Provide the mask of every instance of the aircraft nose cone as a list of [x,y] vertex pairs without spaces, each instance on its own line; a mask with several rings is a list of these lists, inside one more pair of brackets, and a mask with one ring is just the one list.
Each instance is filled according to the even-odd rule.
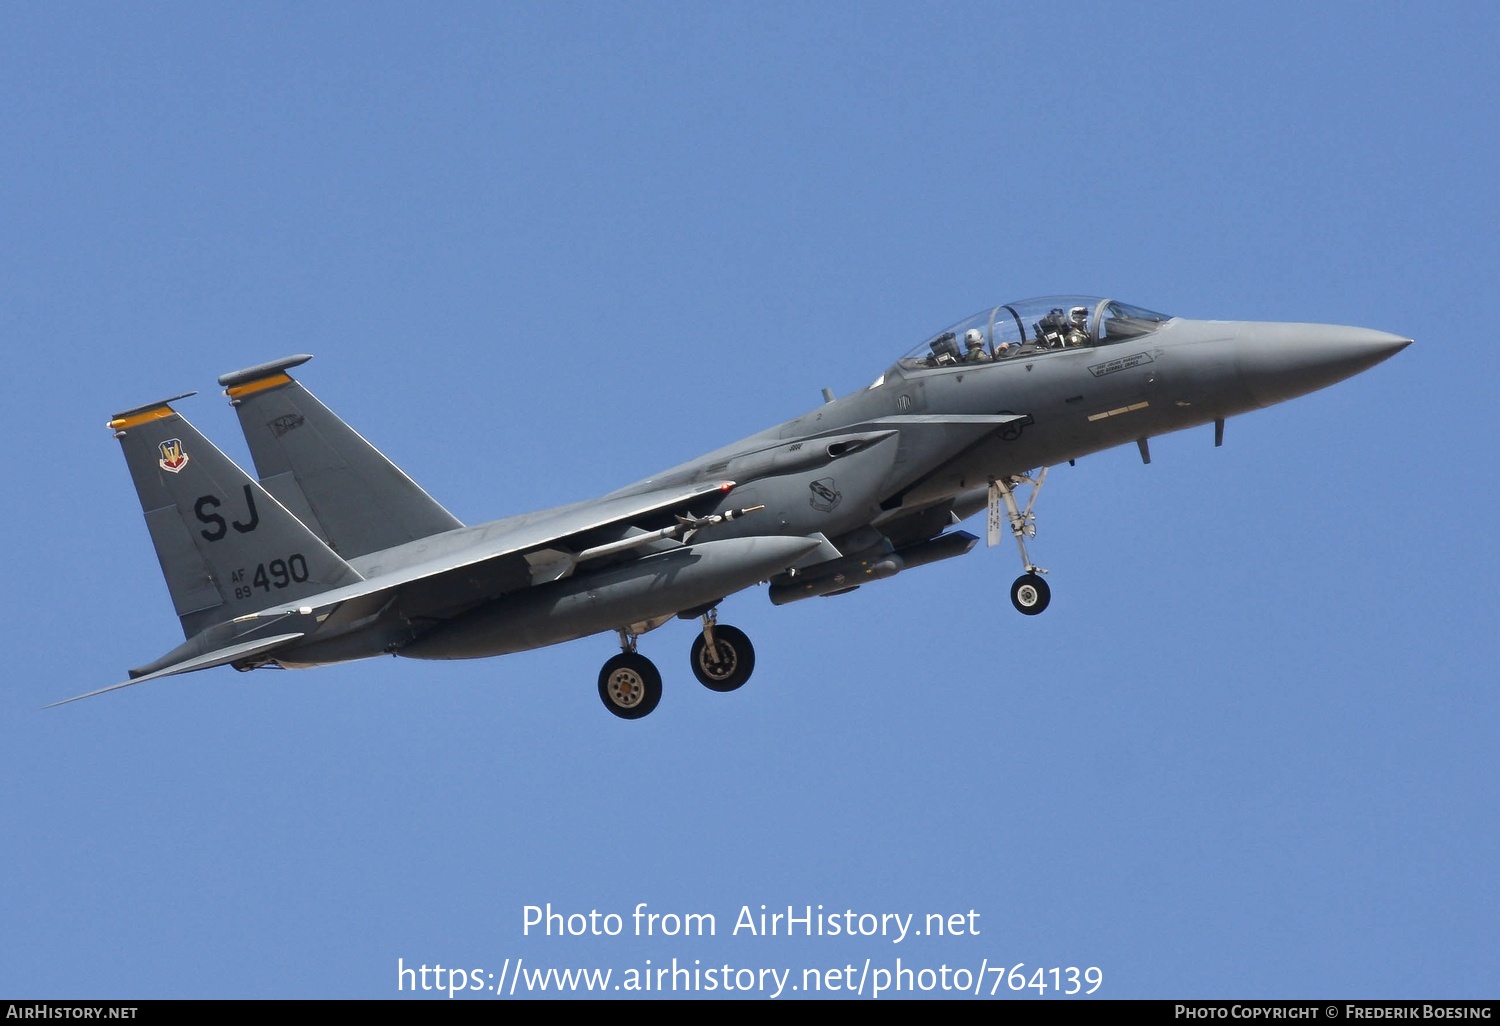
[[1410,338],[1371,329],[1321,324],[1246,324],[1236,339],[1238,364],[1244,382],[1260,406],[1268,406],[1323,388],[1374,366],[1411,344]]

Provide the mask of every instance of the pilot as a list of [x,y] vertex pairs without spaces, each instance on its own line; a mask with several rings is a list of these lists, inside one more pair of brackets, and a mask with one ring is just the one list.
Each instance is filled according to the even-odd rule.
[[1087,326],[1088,312],[1084,306],[1074,306],[1069,312],[1065,340],[1065,345],[1069,347],[1083,346],[1089,342],[1089,335]]
[[965,363],[991,362],[992,356],[985,350],[983,336],[979,330],[970,328],[965,334],[965,342],[966,348]]

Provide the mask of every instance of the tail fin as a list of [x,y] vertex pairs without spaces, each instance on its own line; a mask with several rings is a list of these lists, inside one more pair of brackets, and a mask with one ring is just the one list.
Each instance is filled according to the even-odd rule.
[[168,404],[180,397],[119,413],[108,424],[120,441],[171,596],[185,634],[190,638],[216,623],[363,579],[288,510],[211,443]]
[[235,407],[262,484],[346,560],[464,526],[389,460],[285,372],[312,358],[299,354],[219,377]]

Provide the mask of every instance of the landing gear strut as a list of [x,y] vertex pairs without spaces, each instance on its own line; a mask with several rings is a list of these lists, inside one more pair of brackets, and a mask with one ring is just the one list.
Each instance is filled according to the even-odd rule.
[[690,653],[690,661],[693,673],[704,686],[716,692],[729,692],[737,689],[747,682],[754,668],[754,650],[748,637],[736,627],[717,624],[715,610],[704,614],[702,632],[693,642]]
[[[1048,472],[1044,466],[1035,478],[1025,474],[991,480],[989,492],[988,545],[998,545],[1002,527],[1001,506],[1003,502],[1005,517],[1018,546],[1025,572],[1012,585],[1010,595],[1014,607],[1023,614],[1036,615],[1046,609],[1050,601],[1050,588],[1042,576],[1047,571],[1031,562],[1025,543],[1026,537],[1035,537],[1036,529],[1033,507]],[[1018,506],[1012,486],[1028,483],[1033,486],[1023,511]]]

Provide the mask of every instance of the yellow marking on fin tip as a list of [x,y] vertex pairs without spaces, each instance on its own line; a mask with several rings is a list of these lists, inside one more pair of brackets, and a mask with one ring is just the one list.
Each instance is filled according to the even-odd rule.
[[121,431],[130,429],[155,420],[164,419],[173,415],[175,411],[166,405],[109,421],[107,427],[114,430]]
[[272,375],[226,389],[226,394],[231,398],[239,398],[290,383],[292,379],[285,372],[279,372]]

